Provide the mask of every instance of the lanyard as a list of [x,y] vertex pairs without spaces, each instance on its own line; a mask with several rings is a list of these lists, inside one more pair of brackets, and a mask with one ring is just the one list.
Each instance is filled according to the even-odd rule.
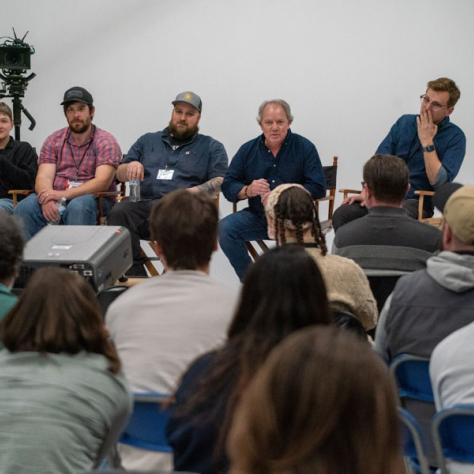
[[79,178],[80,171],[79,170],[82,163],[92,144],[94,139],[95,131],[95,126],[92,125],[92,133],[88,144],[84,152],[80,158],[79,163],[77,163],[74,153],[73,149],[69,140],[71,133],[70,129],[66,134],[65,140],[63,142],[60,153],[59,161],[61,161],[63,156],[63,150],[66,143],[67,142],[71,155],[74,165],[77,171],[77,178]]

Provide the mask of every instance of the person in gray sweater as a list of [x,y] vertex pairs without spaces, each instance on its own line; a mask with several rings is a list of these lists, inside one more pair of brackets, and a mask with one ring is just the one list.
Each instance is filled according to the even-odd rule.
[[131,408],[131,399],[126,381],[121,373],[121,364],[114,346],[105,330],[99,304],[92,288],[86,280],[71,271],[54,267],[47,267],[36,270],[17,304],[0,324],[0,337],[5,348],[0,351],[0,454],[0,473],[5,474],[75,474],[98,467],[102,459],[116,441],[128,418]]
[[389,362],[398,354],[407,353],[429,358],[435,346],[443,339],[454,331],[474,321],[474,186],[464,186],[454,183],[446,183],[435,193],[434,200],[436,207],[443,211],[444,221],[442,237],[442,252],[428,259],[427,268],[402,277],[398,281],[392,294],[387,300],[380,317],[376,333],[375,344],[376,351]]

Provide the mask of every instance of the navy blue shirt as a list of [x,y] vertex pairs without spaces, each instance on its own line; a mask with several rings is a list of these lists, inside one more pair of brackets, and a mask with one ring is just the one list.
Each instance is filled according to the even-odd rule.
[[[402,158],[408,166],[411,186],[406,198],[417,198],[413,191],[418,190],[434,190],[426,174],[422,146],[419,140],[417,132],[416,115],[403,115],[397,121],[377,149],[376,154],[390,154]],[[438,157],[442,164],[440,176],[445,179],[438,180],[437,186],[447,181],[453,181],[459,171],[465,155],[466,143],[465,135],[459,127],[449,121],[449,117],[445,117],[438,125],[438,129],[433,141]]]
[[[265,178],[272,189],[283,183],[298,183],[303,185],[311,194],[313,198],[319,198],[325,196],[325,181],[322,167],[318,153],[314,144],[302,136],[293,133],[289,130],[286,138],[276,158],[265,145],[263,134],[241,146],[231,162],[222,186],[222,192],[229,201],[234,202],[238,200],[238,194],[244,186],[250,184],[253,180]],[[249,198],[249,207],[252,211],[262,214],[264,211],[260,196]]]
[[[174,190],[182,188],[188,188],[199,185],[213,178],[224,176],[228,165],[228,158],[224,147],[221,143],[209,136],[198,134],[194,135],[189,141],[173,147],[168,128],[160,132],[147,133],[139,138],[132,146],[122,162],[127,163],[138,161],[144,165],[144,179],[141,183],[141,199],[157,199]],[[165,169],[174,171],[171,180],[158,179],[158,172]]]

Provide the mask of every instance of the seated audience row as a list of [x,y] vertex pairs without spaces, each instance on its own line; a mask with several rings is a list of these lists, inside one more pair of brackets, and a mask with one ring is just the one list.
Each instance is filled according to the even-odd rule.
[[229,466],[225,448],[228,433],[236,405],[249,383],[272,349],[290,333],[309,326],[331,324],[331,319],[324,282],[315,262],[303,248],[296,246],[283,246],[269,251],[259,258],[249,269],[244,281],[239,302],[227,333],[227,339],[222,346],[199,357],[187,370],[176,393],[176,403],[167,430],[168,440],[174,450],[174,470],[204,473],[226,472]]

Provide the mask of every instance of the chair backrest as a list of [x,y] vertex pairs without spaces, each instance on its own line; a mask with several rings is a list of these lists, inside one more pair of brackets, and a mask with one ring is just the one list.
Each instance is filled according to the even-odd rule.
[[395,275],[378,275],[366,273],[369,283],[372,292],[376,300],[379,313],[381,312],[386,300],[393,290],[401,274]]
[[431,420],[436,411],[434,403],[434,398],[429,373],[429,359],[419,357],[407,354],[402,354],[394,358],[390,368],[394,376],[398,387],[400,400],[402,407],[408,410],[417,420],[421,428],[426,444],[426,455],[431,466],[436,466],[437,464],[434,446],[431,434]]
[[434,403],[433,393],[429,373],[429,359],[424,358],[408,354],[401,354],[394,358],[393,362],[391,363],[390,368],[396,380],[399,391],[399,395],[401,399],[411,399],[430,403]]
[[439,466],[442,474],[447,474],[449,471],[446,465],[446,460],[450,460],[465,463],[473,464],[469,470],[467,466],[465,472],[474,472],[474,405],[456,405],[454,407],[442,410],[434,416],[432,426],[432,434],[434,442]]
[[418,215],[417,219],[421,222],[432,225],[435,227],[440,228],[442,227],[442,221],[443,221],[442,217],[424,217],[425,198],[432,198],[434,195],[434,191],[418,190],[414,192],[418,197]]
[[315,204],[319,212],[319,203],[323,201],[328,201],[328,209],[327,220],[319,218],[324,231],[325,227],[330,227],[334,210],[334,203],[336,199],[337,175],[337,164],[338,160],[337,156],[333,156],[332,161],[332,165],[323,166],[323,170],[325,183],[326,187],[326,196],[321,199],[316,199]]
[[398,414],[401,422],[402,440],[403,452],[405,460],[411,470],[423,474],[429,474],[430,470],[428,466],[425,450],[425,443],[422,431],[417,421],[410,412],[401,407],[398,407]]
[[165,428],[169,418],[169,408],[171,396],[157,393],[144,393],[142,394],[134,394],[134,402],[132,415],[126,427],[119,440],[120,443],[152,451],[161,452],[172,452],[172,447],[168,444],[165,432]]

